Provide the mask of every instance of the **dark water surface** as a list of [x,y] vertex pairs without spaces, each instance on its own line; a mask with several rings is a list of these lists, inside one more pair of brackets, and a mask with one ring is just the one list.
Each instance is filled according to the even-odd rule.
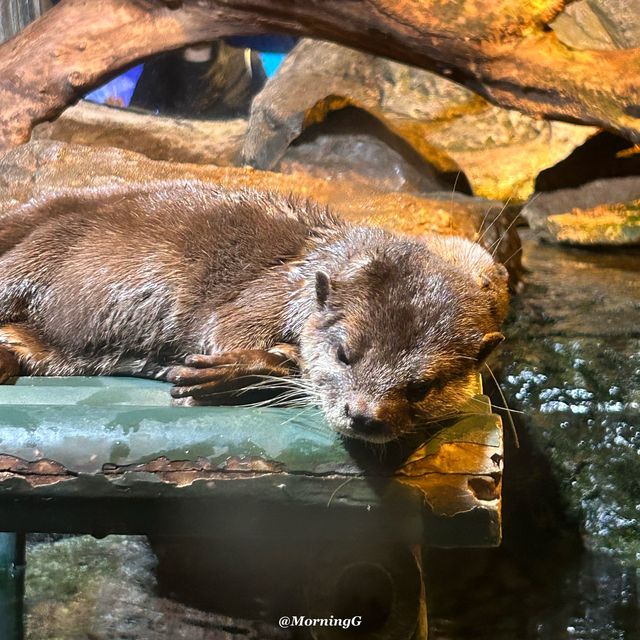
[[504,541],[501,549],[482,552],[434,552],[431,561],[432,637],[439,639],[548,640],[640,640],[640,253],[636,251],[588,251],[540,244],[525,236],[524,261],[529,271],[524,289],[513,305],[512,317],[507,328],[508,339],[493,367],[501,382],[511,408],[525,412],[514,416],[522,445],[517,451],[508,432],[504,492]]

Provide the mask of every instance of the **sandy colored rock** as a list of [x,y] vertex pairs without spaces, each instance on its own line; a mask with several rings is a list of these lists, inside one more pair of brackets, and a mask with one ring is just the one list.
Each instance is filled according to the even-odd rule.
[[522,209],[521,214],[533,230],[548,239],[552,239],[554,235],[549,233],[549,217],[564,214],[574,209],[585,211],[598,209],[600,205],[618,205],[640,199],[640,176],[628,176],[627,177],[595,180],[575,188],[561,189],[536,194]]
[[303,39],[292,51],[276,74],[254,101],[243,151],[244,162],[263,169],[275,168],[286,155],[290,144],[299,137],[304,129],[325,119],[330,111],[355,106],[378,118],[385,126],[408,144],[426,161],[442,172],[463,171],[476,194],[489,198],[524,200],[533,192],[535,177],[542,170],[557,163],[594,133],[594,128],[562,123],[540,121],[517,112],[494,107],[469,90],[431,73],[331,43]]
[[581,245],[635,245],[640,244],[640,199],[628,203],[602,204],[587,210],[575,209],[568,213],[550,216],[548,220],[549,230],[557,241]]
[[558,37],[564,44],[579,49],[611,50],[617,48],[615,43],[601,18],[592,7],[588,0],[580,0],[570,4],[565,9],[553,22],[551,26]]
[[224,120],[206,120],[160,116],[81,101],[76,105],[68,109],[54,122],[38,125],[33,132],[32,139],[49,139],[94,146],[118,147],[142,153],[152,159],[224,166],[232,165],[236,163],[247,124],[243,118]]

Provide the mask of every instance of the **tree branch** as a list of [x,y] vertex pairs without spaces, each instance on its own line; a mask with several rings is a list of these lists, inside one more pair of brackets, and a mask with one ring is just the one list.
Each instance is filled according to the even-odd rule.
[[496,104],[542,117],[602,126],[640,143],[640,49],[609,51],[575,51],[565,46],[545,27],[563,8],[562,0],[498,0],[490,3],[485,0],[262,0],[185,0],[181,3],[152,0],[65,0],[0,48],[0,152],[28,140],[34,124],[55,118],[65,107],[107,77],[148,55],[230,35],[281,32],[324,38],[434,71],[471,88]]

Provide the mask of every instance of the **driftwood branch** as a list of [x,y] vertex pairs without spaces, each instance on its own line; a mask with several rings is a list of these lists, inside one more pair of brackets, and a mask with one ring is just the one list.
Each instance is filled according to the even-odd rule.
[[618,132],[640,143],[640,49],[609,51],[575,51],[562,44],[546,26],[563,10],[563,0],[543,0],[534,3],[523,0],[452,0],[444,4],[438,0],[220,0],[190,0],[169,3],[156,0],[65,0],[0,48],[0,151],[28,141],[33,125],[56,117],[63,109],[106,77],[151,54],[230,35],[282,32],[328,39],[432,70],[469,87],[496,104],[543,117],[601,126]]

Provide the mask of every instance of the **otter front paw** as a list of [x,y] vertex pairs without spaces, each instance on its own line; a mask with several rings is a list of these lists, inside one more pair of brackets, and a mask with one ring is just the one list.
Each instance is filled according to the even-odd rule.
[[184,366],[175,366],[168,371],[166,379],[175,384],[170,393],[174,399],[191,399],[187,404],[235,404],[239,402],[252,401],[255,396],[272,395],[274,384],[269,384],[269,380],[274,377],[280,378],[289,376],[295,373],[298,367],[297,352],[291,345],[283,345],[270,350],[236,350],[213,355],[192,355],[187,357]]

